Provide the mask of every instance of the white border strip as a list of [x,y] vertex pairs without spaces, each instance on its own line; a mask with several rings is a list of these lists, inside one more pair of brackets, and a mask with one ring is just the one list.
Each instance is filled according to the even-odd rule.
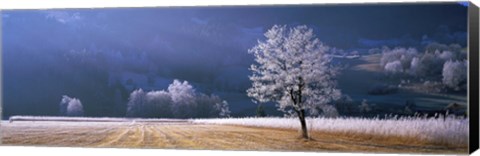
[[333,1],[325,0],[253,0],[240,0],[242,1],[234,0],[179,0],[171,1],[157,0],[0,0],[0,9],[41,9],[64,8],[100,8],[123,7],[144,7],[179,6],[226,6],[249,5],[265,5],[310,4],[334,4],[357,3],[359,4],[364,3],[407,3],[430,2],[456,2],[461,0],[355,0],[357,1],[349,0],[337,0]]

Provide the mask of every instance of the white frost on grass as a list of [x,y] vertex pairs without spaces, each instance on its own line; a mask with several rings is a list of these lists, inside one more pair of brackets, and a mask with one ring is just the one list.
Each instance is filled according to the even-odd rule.
[[[413,117],[409,118],[390,119],[366,118],[306,118],[309,131],[315,131],[330,132],[350,134],[362,134],[382,136],[392,136],[416,138],[442,144],[458,146],[464,146],[468,145],[468,135],[469,123],[468,119],[444,118],[428,118]],[[83,117],[67,117],[13,116],[9,119],[14,123],[27,126],[34,122],[39,122],[41,126],[78,126],[82,127],[91,126],[105,126],[122,125],[136,123],[143,124],[140,122],[154,122],[159,124],[176,123],[182,122],[186,124],[216,124],[233,125],[291,129],[300,129],[300,124],[297,118],[282,118],[278,117],[256,118],[229,118],[207,119],[191,119],[187,120],[177,119],[152,119],[130,118],[105,118]],[[6,126],[11,125],[7,122],[2,121],[1,126]]]
[[[334,132],[352,134],[362,134],[384,136],[413,137],[421,140],[425,140],[443,144],[454,145],[468,145],[468,134],[469,124],[468,119],[444,118],[430,118],[410,117],[408,118],[389,119],[369,118],[371,119],[363,118],[306,118],[307,126],[310,131]],[[264,127],[275,128],[296,129],[300,129],[300,124],[297,118],[281,118],[269,117],[267,118],[234,118],[212,119],[196,119],[191,121],[195,123],[238,125],[245,126]]]

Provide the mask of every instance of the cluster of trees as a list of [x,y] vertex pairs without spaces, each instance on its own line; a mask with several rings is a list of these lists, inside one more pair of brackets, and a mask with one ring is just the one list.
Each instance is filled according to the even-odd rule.
[[418,54],[417,50],[413,48],[401,48],[389,49],[388,47],[384,47],[380,63],[381,66],[384,67],[385,72],[389,73],[390,74],[394,74],[398,73],[407,72],[411,67],[411,63],[412,61]]
[[61,116],[83,116],[84,114],[83,106],[80,100],[76,98],[72,98],[68,96],[64,95],[63,94],[61,101],[59,105],[60,106],[60,110],[59,111]]
[[158,91],[152,91],[146,92],[141,89],[137,89],[131,93],[127,105],[127,117],[145,117],[168,118],[199,118],[222,117],[228,117],[230,113],[228,103],[215,95],[208,95],[201,93],[197,93],[193,87],[186,81],[181,82],[178,80],[174,80],[172,84],[170,84],[166,92],[165,90]]
[[[416,78],[420,77],[436,81],[441,81],[446,87],[457,90],[465,89],[467,68],[467,51],[457,44],[446,45],[435,43],[431,43],[425,47],[425,52],[420,54],[416,48],[407,48],[399,47],[392,49],[385,47],[381,48],[382,54],[380,64],[388,75],[399,75],[410,76]],[[379,51],[378,47],[377,49],[371,51]]]
[[[181,82],[178,80],[174,80],[172,84],[170,84],[167,91],[162,90],[160,91],[150,91],[146,92],[141,89],[134,90],[130,95],[127,105],[126,114],[127,117],[139,117],[162,118],[200,118],[223,117],[228,117],[230,114],[228,103],[220,98],[219,96],[213,95],[208,95],[201,93],[197,93],[193,87],[186,81]],[[79,99],[64,95],[61,100],[59,107],[60,107],[60,115],[65,116],[84,116],[83,106]]]

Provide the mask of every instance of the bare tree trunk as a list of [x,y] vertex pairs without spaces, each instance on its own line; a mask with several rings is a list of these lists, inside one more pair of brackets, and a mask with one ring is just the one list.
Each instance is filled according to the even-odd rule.
[[308,136],[307,127],[305,119],[305,111],[303,110],[299,110],[301,111],[297,111],[297,114],[299,118],[301,125],[302,132],[302,136],[304,139],[308,139],[309,138]]

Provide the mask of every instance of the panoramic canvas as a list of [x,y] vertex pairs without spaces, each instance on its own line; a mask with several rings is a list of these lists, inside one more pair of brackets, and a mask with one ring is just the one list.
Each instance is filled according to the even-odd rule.
[[128,8],[61,9],[29,10],[1,10],[2,52],[2,97],[1,144],[6,145],[180,149],[285,151],[415,153],[464,154],[468,153],[469,123],[467,108],[467,77],[468,73],[467,36],[468,2],[442,3],[310,5]]

